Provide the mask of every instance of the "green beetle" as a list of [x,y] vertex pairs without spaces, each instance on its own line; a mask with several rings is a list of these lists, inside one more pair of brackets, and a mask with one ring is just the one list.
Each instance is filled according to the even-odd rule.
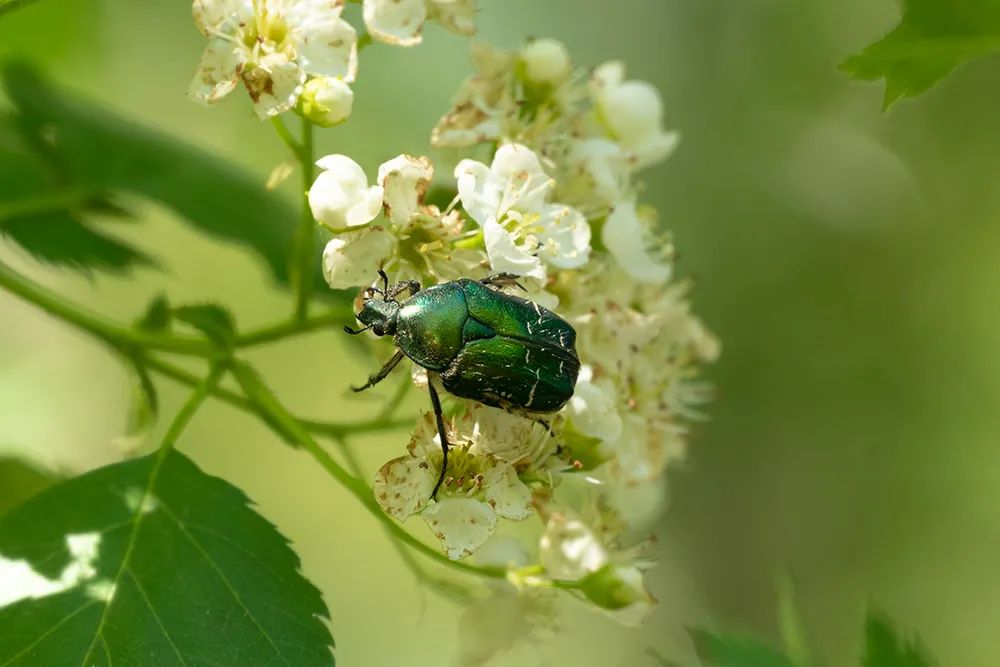
[[[386,273],[379,271],[384,287],[366,289],[363,305],[356,318],[366,326],[358,331],[345,326],[345,331],[353,335],[369,330],[379,336],[393,336],[397,350],[391,359],[362,386],[352,388],[360,392],[381,382],[406,356],[429,371],[428,387],[443,451],[442,470],[431,495],[433,499],[445,478],[448,448],[440,400],[431,375],[437,375],[444,389],[457,396],[520,414],[552,413],[558,410],[572,397],[580,366],[575,347],[576,332],[570,324],[552,312],[529,300],[502,292],[497,287],[517,285],[514,274],[500,273],[481,280],[461,279],[423,289],[417,281],[405,281],[390,287]],[[401,301],[398,297],[407,291],[411,296]]]

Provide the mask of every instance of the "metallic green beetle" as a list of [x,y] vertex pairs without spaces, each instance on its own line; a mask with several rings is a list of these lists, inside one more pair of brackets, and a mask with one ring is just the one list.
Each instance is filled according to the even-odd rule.
[[[423,289],[417,281],[405,281],[390,287],[386,273],[380,270],[383,288],[367,288],[358,320],[367,326],[360,330],[344,327],[349,334],[357,334],[369,329],[378,336],[391,335],[398,349],[391,359],[361,387],[353,387],[354,391],[366,390],[384,379],[405,356],[429,371],[429,391],[443,451],[442,467],[431,497],[435,496],[445,478],[448,448],[440,401],[431,375],[436,375],[445,389],[455,395],[520,414],[557,412],[572,396],[581,364],[575,349],[576,332],[570,324],[554,313],[529,300],[501,292],[497,287],[517,284],[514,274],[500,273],[479,281],[461,279]],[[408,291],[411,297],[401,302],[397,297]]]

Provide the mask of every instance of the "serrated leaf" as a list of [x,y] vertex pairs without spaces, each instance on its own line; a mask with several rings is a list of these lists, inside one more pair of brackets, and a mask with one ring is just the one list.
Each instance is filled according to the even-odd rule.
[[755,638],[724,635],[715,633],[702,629],[695,629],[690,632],[698,655],[706,667],[796,667],[781,651],[760,640]]
[[105,467],[56,485],[0,519],[0,590],[9,600],[0,603],[0,666],[66,665],[333,665],[332,639],[324,621],[328,613],[318,590],[301,575],[297,556],[274,526],[251,509],[246,495],[225,481],[207,475],[182,454],[173,451],[158,459],[156,454]]
[[[8,64],[3,68],[4,85],[35,148],[67,181],[82,189],[129,193],[157,201],[179,214],[182,219],[200,232],[245,246],[262,259],[278,282],[288,282],[287,264],[298,219],[297,210],[282,198],[265,190],[257,180],[210,154],[155,131],[121,119],[106,110],[57,92],[26,65]],[[322,281],[316,252],[314,275],[318,285]]]
[[169,328],[172,315],[168,299],[165,294],[159,294],[151,300],[145,312],[136,322],[136,327],[148,331],[163,331]]
[[863,667],[932,667],[933,661],[916,640],[909,640],[898,637],[888,618],[880,612],[870,610],[866,619],[865,648]]
[[209,304],[184,305],[173,308],[171,314],[173,318],[198,330],[214,341],[223,345],[227,345],[231,343],[235,335],[235,324],[232,316],[227,309],[217,304]]
[[886,86],[883,104],[885,110],[901,97],[911,97],[926,91],[960,65],[968,61],[1000,50],[1000,3],[995,0],[904,0],[903,17],[898,26],[882,38],[844,62],[840,67],[855,79],[871,81],[885,79]]
[[135,266],[154,264],[147,255],[118,239],[94,228],[86,219],[91,214],[106,214],[111,206],[117,213],[122,212],[111,202],[100,195],[88,195],[59,183],[13,134],[9,119],[0,120],[0,175],[0,234],[18,244],[40,261],[86,271],[92,269],[123,272]]

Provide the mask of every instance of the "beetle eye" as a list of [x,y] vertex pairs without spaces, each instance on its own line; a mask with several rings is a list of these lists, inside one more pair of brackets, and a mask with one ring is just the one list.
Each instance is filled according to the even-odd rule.
[[375,288],[369,287],[363,290],[362,294],[362,298],[366,300],[374,297],[376,293]]

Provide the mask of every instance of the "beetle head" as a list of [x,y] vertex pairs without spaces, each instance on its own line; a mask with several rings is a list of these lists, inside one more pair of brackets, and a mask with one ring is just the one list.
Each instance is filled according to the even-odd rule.
[[396,330],[398,313],[400,306],[397,301],[372,296],[365,299],[360,312],[356,314],[357,319],[378,336],[389,335],[394,335]]

